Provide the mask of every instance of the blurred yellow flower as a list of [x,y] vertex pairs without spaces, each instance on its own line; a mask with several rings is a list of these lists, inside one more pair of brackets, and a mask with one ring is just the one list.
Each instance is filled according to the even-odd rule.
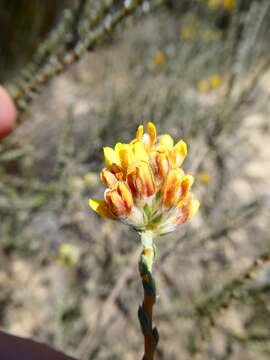
[[71,244],[66,243],[62,243],[59,248],[58,259],[59,262],[67,266],[73,266],[77,264],[79,260],[80,256],[79,248]]
[[209,183],[212,179],[211,175],[209,173],[205,172],[200,172],[198,176],[199,176],[199,180],[203,183],[205,184]]
[[83,178],[82,178],[78,176],[71,176],[68,180],[69,183],[74,189],[79,191],[83,189],[84,187],[84,182]]
[[209,0],[208,3],[208,7],[212,9],[216,9],[220,4],[220,1],[218,0]]
[[223,5],[224,9],[228,10],[232,9],[235,5],[236,4],[236,0],[223,0]]
[[98,186],[99,180],[100,180],[98,174],[94,172],[88,172],[84,175],[83,179],[86,186],[90,188],[94,188]]
[[220,87],[222,84],[222,79],[220,75],[213,75],[210,79],[210,86],[215,89],[216,88]]
[[208,80],[204,79],[200,81],[197,86],[198,91],[203,93],[208,92],[210,88],[210,84]]
[[213,75],[213,76],[207,79],[203,79],[200,81],[199,82],[197,86],[198,91],[203,93],[208,92],[211,88],[214,89],[215,89],[221,86],[222,84],[222,79],[220,75]]
[[185,40],[190,40],[194,39],[195,35],[195,29],[191,26],[186,26],[182,28],[181,27],[180,33],[180,37]]
[[162,52],[158,52],[154,55],[153,60],[153,61],[156,66],[160,66],[164,64],[165,62],[165,56]]
[[153,123],[148,123],[146,134],[143,125],[139,126],[135,138],[129,144],[117,143],[114,148],[104,147],[104,154],[106,166],[101,172],[101,180],[107,188],[104,194],[105,200],[89,199],[89,206],[100,215],[112,219],[119,220],[140,232],[150,232],[156,235],[162,235],[172,231],[195,215],[199,207],[199,202],[193,199],[193,194],[189,191],[194,181],[192,176],[185,173],[180,167],[187,154],[187,145],[182,139],[175,144],[172,137],[167,134],[157,137],[156,128]]

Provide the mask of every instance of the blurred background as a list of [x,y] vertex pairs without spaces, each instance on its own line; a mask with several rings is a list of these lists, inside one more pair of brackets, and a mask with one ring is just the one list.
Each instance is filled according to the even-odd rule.
[[[5,331],[43,341],[81,359],[137,359],[141,357],[143,340],[137,318],[137,308],[143,299],[137,266],[140,247],[138,236],[123,225],[100,218],[88,208],[88,197],[102,198],[104,189],[99,180],[99,171],[104,167],[102,147],[114,145],[117,141],[130,142],[139,124],[155,123],[159,133],[170,133],[176,139],[183,139],[188,143],[189,153],[183,167],[186,172],[193,174],[196,180],[193,191],[202,204],[199,214],[177,232],[157,240],[159,256],[154,270],[158,283],[158,297],[154,318],[161,335],[156,359],[227,359],[264,360],[270,357],[270,268],[269,264],[270,176],[270,125],[269,121],[270,79],[270,0],[222,0],[144,1],[137,4],[133,12],[128,12],[111,32],[111,23],[123,8],[135,1],[75,0],[57,2],[36,0],[0,0],[0,81],[8,87],[19,109],[19,125],[13,134],[0,144],[0,327]],[[58,76],[51,72],[46,86],[26,86],[41,73],[71,53],[87,38],[95,37],[96,29],[105,29],[104,34],[76,64],[69,66]]]

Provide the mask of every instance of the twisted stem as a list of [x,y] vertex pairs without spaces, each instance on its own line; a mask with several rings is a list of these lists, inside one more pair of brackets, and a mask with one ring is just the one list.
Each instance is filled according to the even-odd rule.
[[157,346],[159,337],[158,333],[157,328],[153,328],[153,323],[152,319],[153,315],[153,307],[156,301],[156,287],[155,280],[152,275],[152,266],[154,262],[155,258],[155,249],[153,243],[153,236],[151,232],[143,232],[141,235],[141,239],[143,247],[139,262],[139,269],[143,287],[144,289],[144,297],[143,304],[139,308],[138,313],[138,317],[140,322],[141,328],[144,338],[144,353],[143,360],[153,360],[155,351]]

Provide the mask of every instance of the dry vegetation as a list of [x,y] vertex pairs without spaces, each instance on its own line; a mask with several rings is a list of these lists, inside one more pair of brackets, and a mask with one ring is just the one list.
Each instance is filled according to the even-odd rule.
[[[120,141],[129,142],[139,124],[153,121],[161,133],[171,133],[176,139],[182,138],[189,144],[189,155],[183,167],[197,178],[194,190],[202,205],[198,216],[177,233],[158,239],[159,258],[155,270],[159,288],[159,296],[155,316],[161,338],[156,359],[197,359],[267,360],[270,355],[270,309],[269,225],[270,185],[269,66],[270,1],[239,1],[239,5],[225,11],[221,6],[212,9],[206,1],[193,1],[191,5],[162,7],[148,13],[140,10],[117,27],[114,34],[62,74],[52,79],[21,116],[21,123],[12,136],[0,145],[0,182],[1,241],[0,254],[0,327],[21,336],[30,336],[48,343],[82,359],[139,359],[142,351],[142,338],[136,316],[142,294],[137,269],[137,260],[140,249],[137,236],[124,226],[99,218],[88,209],[87,201],[90,196],[103,196],[97,172],[103,167],[102,147]],[[23,108],[32,97],[28,95],[17,107]],[[14,86],[10,78],[9,87]]]

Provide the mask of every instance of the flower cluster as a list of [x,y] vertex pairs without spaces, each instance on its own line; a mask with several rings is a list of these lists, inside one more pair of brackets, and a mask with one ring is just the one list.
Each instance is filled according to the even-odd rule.
[[135,139],[128,144],[117,143],[114,148],[104,147],[104,156],[107,167],[101,171],[101,180],[107,188],[104,194],[105,200],[89,199],[89,206],[100,215],[112,219],[117,219],[139,231],[150,231],[157,235],[163,235],[171,232],[191,218],[197,211],[199,207],[199,202],[193,199],[193,194],[189,191],[194,180],[192,176],[185,173],[180,167],[184,160],[187,153],[187,147],[185,142],[181,140],[175,144],[171,136],[166,134],[157,137],[154,123],[148,123],[146,134],[142,125],[138,128]]
[[212,89],[216,89],[222,86],[223,79],[222,78],[220,75],[216,74],[207,79],[204,79],[199,82],[197,87],[200,92],[207,92]]

